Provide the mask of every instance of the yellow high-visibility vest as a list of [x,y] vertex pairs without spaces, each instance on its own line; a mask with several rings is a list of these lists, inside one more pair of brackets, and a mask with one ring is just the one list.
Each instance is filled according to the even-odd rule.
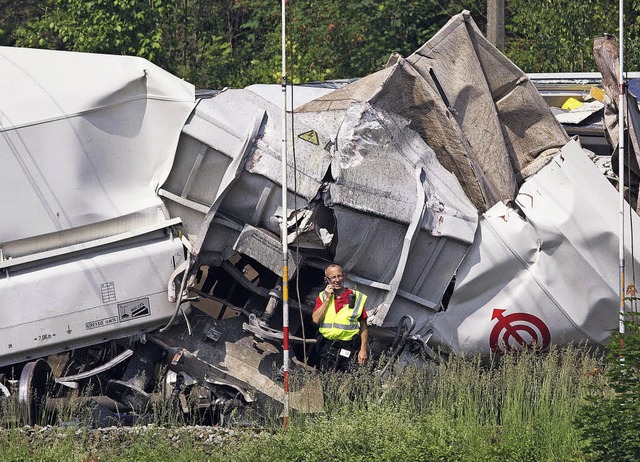
[[[359,319],[363,311],[367,297],[366,295],[357,291],[352,291],[355,295],[355,300],[354,307],[350,308],[348,305],[344,306],[336,313],[335,304],[335,296],[332,296],[324,318],[319,326],[319,331],[322,336],[330,340],[340,340],[347,341],[352,339],[355,335],[359,333]],[[320,300],[324,302],[326,298],[326,294],[323,290],[319,295]]]

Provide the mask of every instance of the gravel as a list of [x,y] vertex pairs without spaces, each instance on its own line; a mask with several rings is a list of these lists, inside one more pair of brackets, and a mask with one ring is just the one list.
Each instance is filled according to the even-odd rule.
[[98,451],[107,447],[111,449],[118,447],[127,446],[141,437],[150,437],[156,439],[159,443],[163,441],[176,448],[186,441],[204,449],[225,444],[232,444],[242,436],[253,435],[257,437],[263,433],[263,429],[249,428],[236,429],[218,426],[205,426],[199,425],[176,427],[163,427],[152,424],[141,426],[116,426],[93,429],[85,428],[62,427],[49,425],[45,426],[34,425],[12,430],[0,429],[0,434],[8,432],[18,432],[22,435],[27,437],[31,446],[40,446],[60,440],[69,438],[73,438],[74,442],[88,449]]

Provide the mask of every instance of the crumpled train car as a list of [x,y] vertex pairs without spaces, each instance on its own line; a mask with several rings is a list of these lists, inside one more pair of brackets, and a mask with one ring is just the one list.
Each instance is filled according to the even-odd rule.
[[[105,396],[114,403],[140,409],[153,400],[158,366],[163,366],[162,390],[177,396],[196,392],[201,408],[216,409],[221,417],[242,404],[282,399],[282,266],[280,223],[285,220],[289,245],[292,370],[303,372],[313,366],[315,329],[309,319],[329,261],[343,265],[349,286],[367,293],[372,352],[379,352],[401,339],[407,360],[438,350],[487,353],[581,341],[602,346],[618,323],[617,192],[577,141],[570,138],[530,79],[487,41],[464,11],[410,57],[392,56],[384,70],[346,84],[294,87],[288,122],[287,210],[281,210],[281,112],[273,86],[196,92],[193,86],[138,58],[0,47],[0,132],[0,180],[2,223],[0,230],[0,361],[5,395],[13,378],[29,415],[39,412],[35,397],[49,374],[62,386],[73,387],[106,374]],[[291,392],[291,407],[302,412],[321,409],[323,395],[311,382]],[[634,211],[627,235],[640,228]],[[637,262],[626,243],[628,267]]]

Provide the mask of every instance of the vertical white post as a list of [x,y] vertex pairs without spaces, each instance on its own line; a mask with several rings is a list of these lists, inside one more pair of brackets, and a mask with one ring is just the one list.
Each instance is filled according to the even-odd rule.
[[286,69],[286,7],[285,9],[286,0],[281,0],[281,27],[282,33],[281,37],[282,57],[281,85],[282,97],[282,108],[281,112],[282,120],[281,168],[282,186],[282,211],[283,215],[281,225],[281,233],[283,260],[282,275],[283,284],[282,285],[283,292],[282,296],[283,308],[283,366],[284,408],[283,413],[284,419],[283,424],[285,428],[288,427],[289,419],[289,318],[288,295],[288,258],[287,225],[287,120],[286,122],[287,111],[286,102],[287,104],[286,91],[287,82]]
[[625,204],[624,195],[624,168],[625,146],[624,127],[625,129],[625,98],[624,65],[624,33],[623,29],[624,21],[624,0],[619,0],[619,72],[618,81],[619,85],[618,116],[619,140],[618,144],[619,150],[618,166],[619,174],[620,230],[619,243],[619,263],[620,293],[619,324],[619,330],[620,334],[624,334],[625,330],[624,320],[625,316],[625,268],[624,245],[624,208]]

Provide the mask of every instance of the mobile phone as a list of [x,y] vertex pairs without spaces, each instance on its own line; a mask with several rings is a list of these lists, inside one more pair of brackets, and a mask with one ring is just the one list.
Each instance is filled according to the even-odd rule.
[[330,284],[331,282],[329,278],[328,277],[324,277],[324,280],[325,284]]

